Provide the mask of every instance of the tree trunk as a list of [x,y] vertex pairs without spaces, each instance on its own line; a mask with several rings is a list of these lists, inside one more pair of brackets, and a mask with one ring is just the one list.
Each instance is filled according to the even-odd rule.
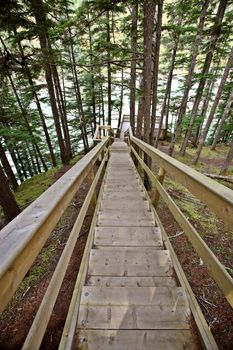
[[86,154],[89,150],[89,146],[88,142],[86,126],[85,117],[83,109],[82,100],[81,95],[79,81],[76,66],[76,62],[73,45],[71,33],[71,29],[69,27],[69,37],[70,49],[69,51],[70,61],[72,68],[73,79],[74,83],[75,93],[76,100],[79,113],[80,125],[80,129],[83,141],[84,149],[84,150]]
[[8,151],[9,149],[10,154],[15,166],[17,173],[19,179],[22,184],[24,180],[23,175],[20,168],[20,165],[14,150],[12,150],[14,149],[8,146]]
[[229,57],[220,82],[211,110],[208,118],[203,132],[201,136],[197,151],[192,164],[196,164],[200,156],[203,146],[209,130],[211,124],[215,114],[218,105],[227,79],[228,75],[233,63],[233,49],[232,47]]
[[160,47],[161,37],[162,25],[163,5],[163,0],[158,0],[158,12],[157,17],[156,36],[156,40],[154,54],[153,78],[153,85],[152,106],[152,112],[151,123],[150,144],[154,145],[155,142],[154,137],[155,130],[156,116],[157,103],[158,98],[157,94],[158,86],[158,79],[159,65]]
[[41,169],[39,160],[37,154],[37,152],[34,145],[31,146],[33,146],[33,150],[35,157],[37,165],[38,171],[40,174],[42,172]]
[[[28,142],[26,142],[27,146],[27,149],[31,160],[33,171],[34,174],[38,174],[38,169],[36,168],[36,164],[34,160],[34,157],[30,148],[30,146]],[[29,162],[29,159],[28,160]]]
[[[102,118],[102,125],[105,125],[105,116],[104,101],[103,86],[101,82],[100,84],[100,88],[101,98],[101,102]],[[101,77],[101,70],[100,68],[100,73],[99,73]]]
[[20,212],[20,209],[10,189],[8,182],[4,173],[1,167],[0,168],[0,184],[1,182],[0,191],[0,203],[3,209],[4,214],[7,220],[10,221],[14,219]]
[[229,96],[227,103],[224,109],[223,114],[218,125],[211,148],[211,150],[215,150],[223,125],[227,119],[229,115],[231,108],[231,106],[233,102],[233,89]]
[[10,165],[1,142],[0,140],[0,158],[4,169],[10,182],[11,182],[13,189],[16,190],[18,186],[18,184],[15,176]]
[[169,155],[173,156],[173,153],[176,141],[180,134],[181,130],[181,126],[184,115],[185,115],[187,106],[188,98],[191,87],[193,76],[195,66],[201,40],[204,26],[205,18],[207,10],[209,3],[210,0],[205,0],[203,4],[200,16],[197,33],[193,46],[192,52],[187,75],[186,80],[184,86],[184,91],[179,110],[178,117],[175,130],[169,147]]
[[22,149],[23,159],[25,166],[25,167],[28,172],[31,178],[32,177],[36,174],[33,171],[30,160],[30,152],[28,157],[28,149],[24,146]]
[[135,132],[135,100],[136,84],[136,80],[137,50],[137,28],[138,8],[138,3],[132,5],[131,21],[131,65],[130,86],[130,124],[132,129],[133,135]]
[[228,169],[230,165],[233,158],[233,138],[230,144],[230,148],[225,160],[221,168],[220,174],[222,175],[226,175]]
[[139,97],[138,106],[138,111],[137,122],[136,133],[136,137],[140,139],[142,138],[142,133],[143,117],[143,97],[141,96]]
[[23,173],[25,179],[29,178],[28,177],[24,164],[23,160],[21,156],[19,148],[15,145],[15,149],[17,156],[18,159],[20,164],[21,169]]
[[[41,106],[38,96],[36,92],[34,82],[32,77],[31,72],[26,62],[23,68],[24,73],[28,81],[31,88],[32,93],[35,100],[38,112],[40,117],[41,123],[45,136],[48,147],[50,154],[51,160],[54,167],[57,165],[51,141],[47,127],[44,115]],[[25,57],[24,53],[23,48],[20,41],[18,43],[19,50],[23,59],[24,59],[25,62]],[[17,34],[17,30],[15,28],[13,33]]]
[[69,161],[67,152],[64,141],[62,136],[62,132],[60,123],[60,119],[56,101],[52,76],[51,62],[52,54],[51,50],[49,49],[48,26],[45,12],[42,0],[31,0],[32,7],[33,11],[39,31],[39,40],[42,53],[43,63],[45,72],[45,76],[47,84],[53,116],[57,135],[60,151],[61,159],[63,163],[67,163]]
[[144,0],[143,10],[144,14],[143,25],[144,30],[143,35],[144,44],[143,42],[144,50],[143,73],[142,89],[143,101],[143,106],[144,128],[144,141],[148,143],[150,142],[150,131],[151,122],[150,124],[151,117],[150,119],[151,103],[151,93],[152,71],[152,39],[153,27],[155,11],[155,4],[153,0]]
[[124,69],[122,65],[121,78],[121,89],[120,100],[119,115],[118,124],[118,128],[119,130],[120,126],[122,118],[123,101],[124,91]]
[[111,66],[110,59],[111,61],[110,44],[110,24],[109,11],[106,11],[106,30],[107,38],[106,36],[107,48],[107,71],[108,89],[108,125],[111,125],[111,112],[112,108],[111,103],[111,88],[112,90],[111,83]]
[[22,104],[15,86],[12,78],[9,72],[7,70],[7,75],[9,79],[14,93],[18,104],[27,128],[30,136],[32,137],[32,142],[35,146],[41,161],[43,165],[45,171],[49,170],[48,169],[46,164],[43,158],[42,154],[36,141],[31,127],[28,120],[28,116],[27,113]]
[[192,130],[197,114],[199,106],[201,101],[209,70],[218,39],[221,33],[221,25],[224,15],[227,4],[227,0],[220,0],[217,14],[215,20],[210,41],[210,46],[208,50],[201,75],[201,78],[198,86],[196,95],[194,103],[191,114],[190,121],[187,133],[182,145],[180,152],[181,155],[184,155]]
[[39,99],[35,91],[34,83],[31,76],[29,69],[28,72],[28,80],[30,85],[32,89],[33,94],[37,107],[41,122],[42,127],[45,135],[46,140],[50,154],[50,156],[52,163],[52,164],[54,168],[57,164],[51,141],[47,127],[45,119],[40,103]]
[[[61,118],[61,122],[64,136],[64,141],[66,146],[66,150],[68,159],[69,161],[72,157],[72,154],[70,138],[69,130],[68,125],[67,114],[65,105],[62,91],[59,77],[56,66],[55,62],[52,58],[52,72],[54,85],[57,98],[57,102],[60,113]],[[52,50],[51,46],[50,48],[50,52]]]
[[[176,42],[175,40],[175,45],[173,49],[171,63],[167,81],[165,93],[164,97],[161,111],[161,115],[158,129],[154,146],[157,148],[158,147],[160,135],[163,124],[164,117],[169,111],[169,105],[171,89],[172,82],[176,56],[179,40],[179,38],[177,38]],[[167,131],[168,123],[168,116],[166,119],[166,129]]]
[[215,68],[215,71],[213,79],[208,81],[206,91],[207,91],[202,107],[200,115],[201,119],[201,122],[197,129],[195,133],[194,139],[193,139],[192,143],[194,147],[197,147],[201,133],[203,124],[207,114],[208,108],[211,98],[212,90],[213,92],[215,84],[218,76],[218,70],[220,62],[220,57]]
[[[143,39],[144,53],[143,68],[142,91],[142,111],[144,119],[144,131],[143,135],[144,137],[144,141],[149,144],[150,142],[151,122],[151,94],[152,72],[152,46],[153,28],[155,12],[155,4],[153,0],[144,0],[143,9],[144,16],[143,21]],[[150,184],[148,176],[146,172],[144,172],[144,184],[147,189],[150,189]],[[145,163],[150,167],[151,159],[145,153],[144,159]]]
[[95,86],[94,74],[93,59],[93,55],[92,40],[92,36],[90,23],[89,16],[89,11],[88,14],[88,25],[89,43],[89,50],[91,70],[91,87],[92,105],[92,117],[94,125],[94,129],[96,129],[96,105]]

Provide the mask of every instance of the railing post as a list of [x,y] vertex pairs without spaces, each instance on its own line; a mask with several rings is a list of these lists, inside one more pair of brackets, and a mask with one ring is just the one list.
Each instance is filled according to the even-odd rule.
[[[158,190],[153,186],[152,202],[155,208],[157,207],[160,197],[160,194]],[[166,172],[163,167],[160,167],[159,170],[157,179],[162,185],[166,174]]]
[[[95,177],[93,166],[88,173],[86,178],[87,180],[87,182],[88,184],[90,188]],[[93,194],[92,198],[90,202],[90,207],[95,208],[97,201],[97,196],[96,189]]]

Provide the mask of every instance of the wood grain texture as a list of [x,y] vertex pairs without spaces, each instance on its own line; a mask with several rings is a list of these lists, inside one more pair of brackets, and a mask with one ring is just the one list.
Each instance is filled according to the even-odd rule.
[[126,246],[124,247],[137,246],[142,247],[146,246],[153,247],[157,247],[162,248],[162,240],[160,230],[156,227],[96,227],[95,232],[95,237],[94,244],[98,246]]
[[151,349],[162,350],[179,350],[183,349],[190,350],[195,350],[196,348],[192,341],[190,331],[184,330],[180,331],[172,330],[162,330],[156,331],[148,330],[144,331],[138,330],[83,330],[79,330],[77,342],[74,347],[75,350],[81,349],[96,350],[145,350]]
[[172,276],[172,265],[169,252],[164,250],[154,250],[153,252],[149,251],[145,252],[136,250],[137,251],[131,250],[113,249],[109,248],[104,250],[92,249],[90,256],[88,275],[92,275],[115,276],[139,276],[143,277],[148,276]]

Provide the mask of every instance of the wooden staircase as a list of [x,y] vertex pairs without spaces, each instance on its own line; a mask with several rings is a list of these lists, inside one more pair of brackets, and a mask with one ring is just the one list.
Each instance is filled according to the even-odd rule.
[[129,153],[126,143],[118,141],[112,144],[105,180],[103,195],[101,201],[95,230],[94,243],[90,253],[86,282],[82,289],[74,348],[95,350],[106,349],[137,350],[148,349],[193,349],[190,327],[190,311],[185,291],[182,287],[178,286],[174,276],[172,263],[169,251],[164,249],[161,233],[150,210],[143,187]]

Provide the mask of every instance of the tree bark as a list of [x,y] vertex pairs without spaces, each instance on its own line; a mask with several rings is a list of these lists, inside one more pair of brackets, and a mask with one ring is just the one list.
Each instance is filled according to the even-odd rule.
[[138,3],[132,5],[131,22],[131,62],[130,89],[130,124],[132,129],[133,135],[135,132],[135,102],[136,82],[136,70],[137,60],[136,62],[137,56],[137,28],[138,8]]
[[169,147],[169,155],[173,155],[175,144],[180,134],[181,130],[181,126],[184,115],[185,115],[187,106],[188,98],[191,87],[193,76],[195,66],[201,40],[203,31],[206,14],[210,0],[205,0],[203,4],[200,16],[197,33],[193,46],[192,52],[187,75],[184,86],[184,91],[179,110],[178,117],[176,124],[175,130]]
[[144,128],[144,141],[148,143],[150,142],[150,131],[151,122],[150,124],[151,117],[150,119],[151,103],[151,93],[152,71],[152,39],[153,27],[155,12],[155,4],[153,0],[144,0],[143,11],[144,12],[143,25],[144,30],[143,33],[144,58],[143,65],[143,75],[142,86],[143,106]]
[[[28,66],[27,62],[26,62],[23,68],[24,73],[28,81],[31,88],[32,94],[35,100],[38,112],[40,117],[41,123],[45,136],[48,147],[50,154],[51,160],[54,167],[57,165],[51,141],[47,127],[44,115],[41,106],[38,96],[35,89],[35,85],[32,76],[31,72]],[[25,57],[23,48],[20,41],[18,43],[19,50],[21,55],[25,62]],[[15,28],[13,33],[17,34],[17,30]]]
[[96,129],[96,104],[95,85],[94,73],[93,60],[93,53],[92,42],[92,38],[91,27],[89,19],[89,11],[88,13],[88,25],[89,43],[89,53],[90,57],[91,73],[91,87],[92,105],[92,117],[94,125],[94,129]]
[[85,117],[83,109],[82,99],[80,89],[79,81],[76,66],[76,62],[73,45],[71,34],[71,30],[70,27],[68,31],[69,33],[69,39],[70,49],[69,51],[70,61],[72,69],[73,78],[75,91],[75,95],[78,109],[79,113],[80,125],[80,129],[83,141],[84,149],[84,150],[86,154],[89,150],[89,146],[88,142],[86,126]]
[[18,159],[20,164],[21,169],[23,173],[25,179],[29,178],[28,177],[24,164],[23,160],[21,156],[20,151],[18,147],[18,146],[15,145],[15,149],[17,156]]
[[9,72],[10,71],[7,71],[7,75],[9,79],[14,93],[18,104],[27,128],[30,136],[32,137],[32,144],[35,146],[41,161],[43,165],[45,171],[49,170],[48,169],[46,164],[43,158],[42,154],[38,145],[36,141],[31,127],[29,123],[28,116],[26,111],[22,104],[15,86],[12,78]]
[[57,135],[60,152],[61,159],[63,163],[67,163],[69,161],[67,152],[63,138],[62,133],[59,114],[57,106],[53,82],[51,64],[51,58],[52,54],[49,48],[48,25],[44,8],[43,1],[41,0],[31,0],[32,7],[33,11],[39,31],[39,40],[42,53],[43,63],[45,72],[45,76],[48,88],[53,117],[54,119],[55,127]]
[[13,188],[15,191],[18,187],[18,184],[15,176],[10,165],[1,142],[0,140],[0,158],[4,169],[10,182],[11,182]]
[[108,125],[111,125],[111,112],[112,108],[111,103],[111,88],[112,90],[111,83],[111,65],[110,60],[111,62],[110,45],[110,22],[109,11],[106,11],[106,32],[107,36],[106,40],[107,44],[107,77],[108,85],[107,83],[108,93]]
[[[29,153],[30,158],[32,165],[33,170],[33,174],[38,174],[38,169],[36,167],[36,163],[35,163],[33,154],[30,148],[30,146],[28,142],[26,141],[28,153]],[[28,160],[29,162],[29,159]]]
[[122,118],[123,103],[124,89],[124,69],[122,66],[121,77],[121,87],[120,102],[119,113],[118,124],[118,128],[119,130],[120,126]]
[[8,151],[9,149],[10,154],[15,166],[17,173],[19,179],[22,184],[24,180],[23,175],[20,168],[20,165],[14,150],[13,148],[8,146]]
[[136,133],[136,137],[140,139],[142,138],[142,133],[143,117],[143,98],[141,95],[139,98],[138,105],[138,109],[137,122]]
[[157,17],[156,36],[156,40],[154,54],[153,76],[153,85],[152,106],[151,125],[150,140],[150,144],[153,145],[155,144],[154,135],[155,132],[156,114],[158,98],[157,94],[158,86],[158,80],[159,64],[160,48],[161,36],[162,26],[163,4],[163,0],[158,0],[158,12]]
[[[191,114],[190,121],[187,133],[182,145],[180,152],[181,155],[184,155],[192,130],[197,114],[199,106],[201,101],[209,70],[218,39],[221,33],[221,25],[224,15],[227,4],[227,0],[220,0],[217,14],[215,20],[210,41],[210,46],[208,50],[202,71],[200,80]],[[180,125],[179,128],[180,131]],[[179,131],[178,134],[179,136]]]
[[212,107],[203,132],[201,136],[196,154],[193,161],[193,164],[196,164],[199,158],[205,141],[211,124],[215,114],[218,105],[227,79],[228,75],[233,63],[233,48],[232,48],[225,68],[222,76],[221,81],[216,94]]
[[[172,82],[176,56],[179,40],[179,35],[176,41],[175,39],[175,44],[173,48],[172,55],[171,63],[167,81],[165,93],[161,110],[161,115],[158,129],[154,146],[157,148],[158,147],[160,135],[163,124],[164,116],[168,114],[167,113],[169,110],[169,105],[171,89]],[[168,116],[166,119],[166,131],[168,127]],[[181,24],[181,20],[180,23],[178,24]]]
[[211,95],[215,85],[217,77],[218,77],[218,70],[220,62],[220,58],[219,58],[216,66],[214,70],[215,70],[213,80],[209,79],[208,83],[207,81],[207,86],[206,90],[207,92],[202,106],[200,115],[201,119],[201,122],[197,129],[195,133],[195,135],[192,141],[193,146],[196,147],[197,147],[201,133],[203,124],[207,113],[209,104],[211,99]]
[[230,144],[230,148],[225,160],[221,168],[220,174],[222,175],[226,175],[228,169],[233,158],[233,138]]
[[[53,81],[54,83],[58,106],[60,111],[61,121],[64,137],[64,141],[66,146],[66,150],[68,159],[69,161],[72,157],[72,154],[70,138],[67,116],[66,108],[65,104],[61,87],[60,81],[55,62],[56,61],[52,60],[52,67]],[[50,49],[51,51],[51,46]]]
[[211,150],[215,150],[216,148],[217,143],[219,139],[222,128],[229,115],[231,108],[231,106],[233,102],[233,89],[229,96],[228,100],[224,109],[223,114],[218,125],[214,138],[211,148]]
[[3,209],[4,214],[8,222],[12,220],[21,212],[19,207],[10,189],[8,182],[4,173],[1,167],[0,168],[0,185],[1,183],[0,190],[0,203]]

